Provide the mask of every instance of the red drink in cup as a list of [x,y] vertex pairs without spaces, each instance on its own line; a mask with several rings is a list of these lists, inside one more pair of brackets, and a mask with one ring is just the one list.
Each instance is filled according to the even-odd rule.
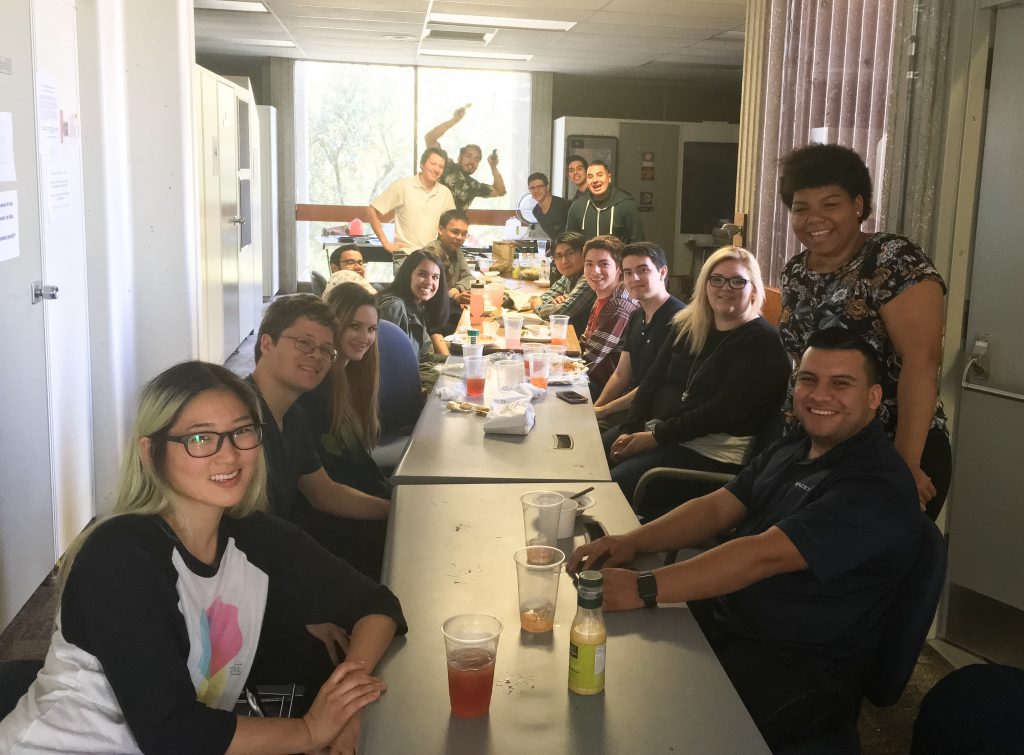
[[493,681],[495,666],[495,656],[485,650],[476,648],[468,648],[455,651],[448,660],[448,681],[452,715],[462,718],[475,718],[487,714],[493,687]]
[[467,395],[472,396],[479,396],[484,393],[485,381],[485,377],[468,377],[466,380]]
[[481,356],[468,356],[463,359],[466,377],[466,391],[468,396],[481,396],[484,392],[487,363],[485,357]]
[[530,383],[539,388],[547,389],[550,371],[551,361],[551,354],[544,351],[539,351],[528,354],[526,360],[529,366]]
[[565,345],[567,336],[567,332],[569,317],[564,315],[551,315],[549,322],[551,341],[551,345]]

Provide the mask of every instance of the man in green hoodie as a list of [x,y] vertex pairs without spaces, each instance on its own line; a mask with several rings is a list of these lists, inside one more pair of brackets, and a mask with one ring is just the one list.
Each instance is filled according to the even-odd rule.
[[626,192],[613,187],[613,176],[607,165],[601,160],[593,160],[587,170],[588,197],[580,197],[570,208],[567,221],[567,230],[579,232],[588,240],[599,235],[614,235],[625,244],[644,240],[643,230],[636,205],[631,196]]

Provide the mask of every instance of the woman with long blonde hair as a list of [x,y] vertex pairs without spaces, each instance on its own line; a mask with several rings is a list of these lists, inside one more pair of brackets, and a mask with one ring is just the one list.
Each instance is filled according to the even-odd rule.
[[[405,622],[396,597],[321,548],[295,526],[264,513],[266,476],[259,403],[252,389],[222,366],[190,361],[168,369],[145,386],[123,466],[114,511],[81,535],[62,560],[59,579],[60,609],[45,666],[13,712],[0,723],[0,751],[131,752],[308,752],[332,746],[355,747],[360,709],[378,697],[385,685],[368,675]],[[246,681],[280,683],[287,678],[317,691],[301,719],[260,719],[237,716],[232,712]],[[335,668],[325,637],[342,630],[352,633],[346,662]]]
[[[765,291],[757,259],[745,249],[729,245],[714,252],[701,268],[690,304],[673,317],[674,336],[669,336],[635,395],[627,421],[603,434],[613,476],[631,502],[638,479],[650,468],[664,466],[730,473],[740,470],[752,440],[771,414],[780,410],[791,366],[776,329],[760,316]],[[645,501],[642,514],[650,519],[688,499],[689,490],[680,485],[653,501]]]

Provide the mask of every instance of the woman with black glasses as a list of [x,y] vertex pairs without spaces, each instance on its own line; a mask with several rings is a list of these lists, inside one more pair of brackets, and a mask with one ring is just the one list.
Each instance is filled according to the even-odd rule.
[[[385,685],[369,675],[396,633],[407,628],[396,597],[323,549],[298,528],[267,514],[260,408],[253,389],[221,366],[189,361],[170,368],[145,386],[122,471],[114,511],[77,538],[61,561],[58,583],[60,610],[44,668],[13,712],[0,723],[0,752],[269,752],[353,751],[358,744],[359,710],[379,697]],[[294,719],[247,718],[233,712],[244,684],[294,682],[307,687],[303,717]],[[349,633],[346,662],[336,667],[337,649],[331,643],[344,630]]]
[[[745,249],[729,246],[715,251],[701,268],[690,304],[673,317],[673,334],[666,341],[637,391],[626,422],[603,435],[614,479],[631,502],[639,478],[650,468],[662,466],[731,473],[740,470],[754,436],[782,403],[791,366],[776,329],[760,316],[765,291],[756,259]],[[679,483],[657,500],[645,500],[641,513],[650,519],[689,499],[692,488]]]

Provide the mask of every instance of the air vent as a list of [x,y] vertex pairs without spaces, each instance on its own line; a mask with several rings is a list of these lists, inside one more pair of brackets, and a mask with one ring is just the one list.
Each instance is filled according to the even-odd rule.
[[457,31],[438,29],[428,29],[427,38],[433,40],[479,43],[486,44],[489,35],[485,32],[476,31],[472,32]]

